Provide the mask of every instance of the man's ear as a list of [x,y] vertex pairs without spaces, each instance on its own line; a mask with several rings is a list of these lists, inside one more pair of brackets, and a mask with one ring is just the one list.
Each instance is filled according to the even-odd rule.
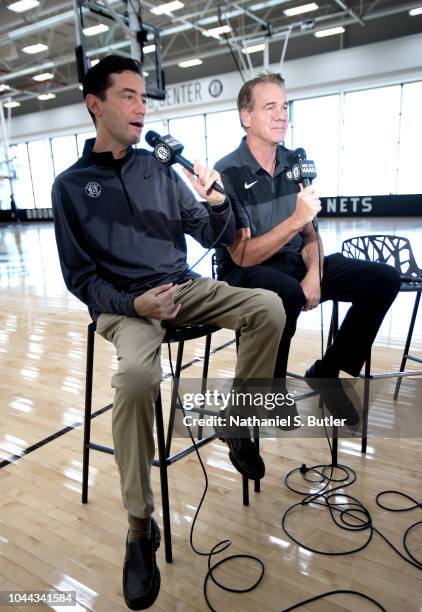
[[102,112],[101,105],[101,100],[96,95],[92,94],[88,94],[85,99],[85,102],[89,111],[97,118],[101,116]]
[[245,108],[240,111],[240,115],[242,126],[245,128],[249,128],[250,126],[250,112],[246,109]]

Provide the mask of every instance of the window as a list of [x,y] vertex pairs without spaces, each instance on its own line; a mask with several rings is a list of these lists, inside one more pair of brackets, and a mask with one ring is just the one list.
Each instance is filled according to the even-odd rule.
[[11,193],[10,186],[10,182],[8,178],[11,174],[11,164],[6,161],[6,157],[4,147],[0,147],[0,210],[6,210],[10,209],[10,197]]
[[50,143],[48,139],[32,141],[28,143],[29,156],[35,200],[35,208],[46,208],[51,207],[51,189],[54,178],[52,160],[51,156]]
[[207,151],[208,165],[213,167],[219,159],[228,154],[238,147],[241,140],[245,133],[240,124],[239,117],[237,110],[220,112],[206,114]]
[[[186,117],[169,120],[169,133],[185,146],[181,154],[193,163],[197,157],[202,163],[206,163],[205,128],[205,124],[204,115],[195,115],[197,116]],[[179,174],[191,190],[194,191],[179,165],[175,165],[175,169]]]
[[10,155],[13,161],[13,166],[16,173],[16,178],[13,182],[13,188],[15,201],[18,208],[29,209],[34,209],[34,196],[32,188],[32,184],[27,145],[26,143],[20,143],[20,144],[10,147]]
[[95,138],[96,136],[96,132],[94,131],[88,131],[90,132],[85,132],[78,134],[77,135],[77,143],[78,157],[82,156],[85,143],[86,140],[91,138]]
[[78,158],[78,153],[75,135],[69,135],[51,139],[51,144],[53,156],[54,169],[55,177],[76,162]]
[[386,87],[349,93],[345,95],[344,128],[344,143],[342,171],[341,192],[343,196],[360,195],[375,195],[396,193],[397,150],[399,134],[400,98],[401,86]]
[[403,86],[401,119],[399,152],[398,161],[398,179],[397,192],[403,194],[422,193],[422,185],[420,175],[417,167],[420,162],[420,143],[422,139],[422,117],[421,113],[422,103],[422,82],[407,84]]
[[[338,167],[339,130],[340,96],[336,95],[294,101],[291,119],[292,131],[291,140],[293,149],[300,147],[304,148],[309,158],[315,162],[317,177],[314,182],[318,194],[322,196],[332,196],[338,194]],[[289,139],[286,134],[286,144]]]

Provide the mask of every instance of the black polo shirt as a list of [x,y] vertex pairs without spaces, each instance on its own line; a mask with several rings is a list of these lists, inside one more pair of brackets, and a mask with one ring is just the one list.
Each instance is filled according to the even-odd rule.
[[[273,177],[263,169],[251,152],[246,143],[244,136],[238,148],[217,162],[215,168],[220,172],[225,189],[231,200],[236,222],[236,228],[250,228],[252,238],[266,233],[285,220],[293,213],[296,205],[296,198],[300,187],[293,179],[291,168],[294,162],[294,153],[281,145],[277,145],[275,171]],[[275,254],[271,259],[282,254],[290,254],[299,257],[303,244],[302,236],[299,232]],[[221,249],[217,255],[227,263],[230,256]]]

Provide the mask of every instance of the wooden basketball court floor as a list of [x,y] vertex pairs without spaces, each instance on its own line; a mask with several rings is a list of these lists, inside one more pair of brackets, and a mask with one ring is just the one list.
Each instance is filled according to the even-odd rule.
[[[127,524],[121,501],[118,476],[113,457],[91,452],[89,504],[81,505],[82,431],[86,330],[89,319],[86,308],[68,293],[61,278],[52,224],[0,226],[0,359],[1,367],[0,464],[0,591],[47,591],[52,589],[77,591],[77,609],[108,612],[126,609],[122,595],[121,578]],[[317,555],[291,542],[280,527],[281,514],[300,499],[282,484],[286,472],[303,464],[330,463],[329,450],[325,439],[280,439],[262,441],[262,453],[267,469],[260,494],[251,492],[250,506],[242,506],[240,477],[230,463],[225,445],[216,441],[200,450],[210,478],[210,488],[196,527],[195,542],[199,548],[209,550],[219,539],[230,538],[234,543],[226,554],[256,554],[265,562],[265,578],[256,590],[239,596],[211,586],[209,591],[215,610],[276,611],[324,591],[335,589],[357,589],[378,600],[389,612],[416,612],[422,610],[422,573],[399,558],[376,534],[367,548],[353,555],[334,557]],[[366,457],[361,456],[359,440],[345,439],[339,443],[339,461],[357,470],[357,481],[347,490],[369,508],[375,525],[400,548],[404,528],[422,518],[420,508],[410,512],[390,513],[375,506],[375,495],[383,489],[400,489],[422,502],[422,451],[420,439],[370,439]],[[203,489],[203,479],[196,456],[192,455],[169,468],[174,564],[165,564],[163,544],[157,554],[163,582],[154,610],[206,610],[201,586],[206,572],[206,558],[195,555],[189,547],[189,529]],[[360,234],[393,233],[410,237],[420,266],[422,262],[421,218],[321,220],[320,226],[326,253],[338,250],[344,238]],[[397,370],[414,298],[401,294],[381,327],[373,352],[373,370]],[[310,546],[342,551],[365,540],[364,534],[340,532],[331,525],[327,510],[306,514],[304,509],[294,520],[297,535]],[[290,369],[301,372],[318,356],[320,348],[319,311],[302,314],[291,352]],[[112,347],[99,337],[96,342],[93,411],[113,401],[109,377],[116,366]],[[339,595],[307,606],[315,611],[374,610],[374,605],[350,595]],[[243,561],[229,563],[217,576],[233,587],[244,586],[256,576],[255,566]],[[231,376],[235,365],[234,344],[212,355],[210,375],[215,378]],[[93,437],[98,443],[111,444],[110,410],[93,420]],[[162,526],[158,469],[154,468],[152,476],[156,498],[156,517]],[[413,555],[422,558],[422,528],[415,529],[411,543]],[[418,316],[412,352],[420,355],[422,344],[422,316]],[[202,342],[196,341],[186,345],[186,361],[202,356]],[[213,337],[213,349],[234,338],[232,332],[220,331]],[[200,362],[185,370],[189,377],[200,377]],[[326,334],[331,309],[329,303],[323,307]],[[26,455],[24,450],[50,438],[48,442]],[[163,351],[163,372],[169,372],[168,357]],[[201,263],[200,272],[208,274],[210,260]],[[175,450],[185,444],[185,440],[175,439]],[[168,398],[169,383],[164,383],[164,399]],[[199,252],[191,249],[191,263]],[[392,393],[393,385],[386,385],[386,393]],[[402,398],[408,393],[403,382]]]

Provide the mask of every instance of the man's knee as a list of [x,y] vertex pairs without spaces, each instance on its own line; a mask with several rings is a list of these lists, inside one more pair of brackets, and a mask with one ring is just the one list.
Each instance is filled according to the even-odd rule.
[[373,292],[376,295],[388,297],[393,301],[400,289],[401,283],[400,275],[396,269],[389,265],[380,263],[375,265],[373,273]]
[[282,332],[284,328],[286,319],[285,310],[282,300],[275,292],[269,290],[261,289],[258,294],[257,299],[262,306],[262,315],[265,320],[266,324],[273,328],[275,330]]
[[149,395],[151,391],[157,395],[161,377],[161,371],[159,367],[155,368],[144,364],[139,364],[135,362],[129,362],[124,365],[120,365],[118,371],[113,377],[112,382],[112,386],[117,390],[123,391],[128,396],[132,398],[137,398]]

